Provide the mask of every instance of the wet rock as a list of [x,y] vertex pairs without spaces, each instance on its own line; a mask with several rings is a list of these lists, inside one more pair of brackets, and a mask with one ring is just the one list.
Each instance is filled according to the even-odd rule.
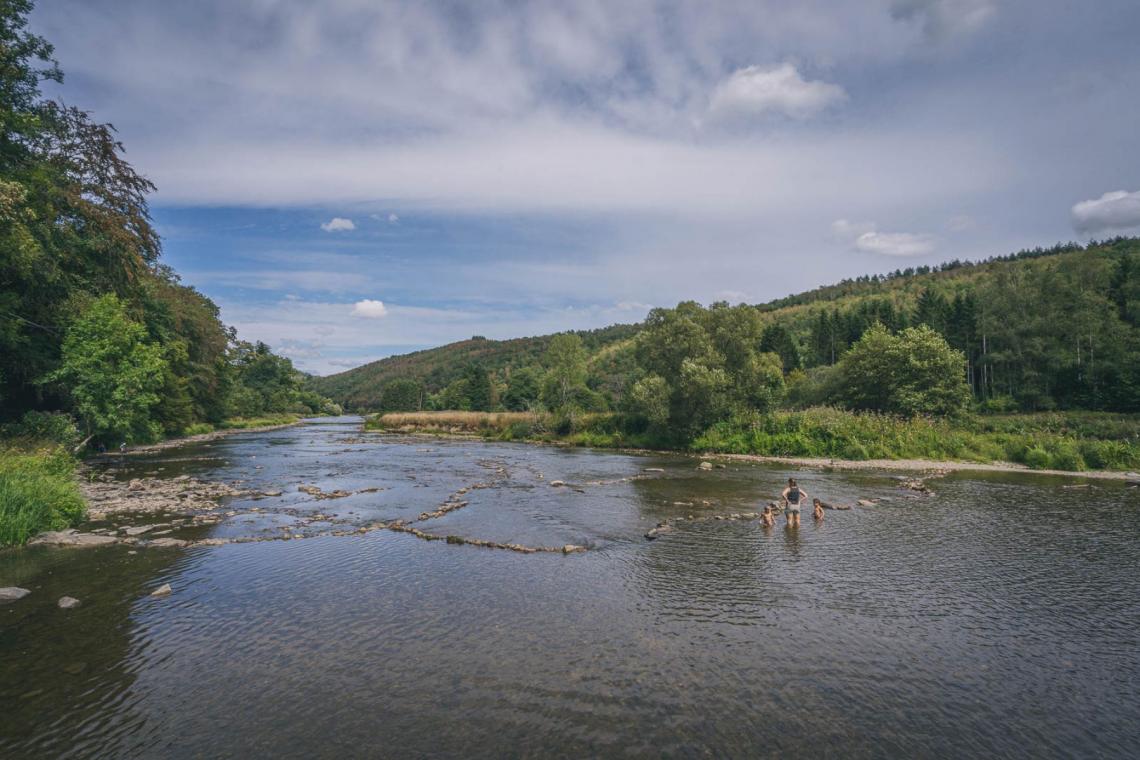
[[172,587],[169,583],[165,583],[150,593],[150,597],[165,597],[171,595],[172,591]]
[[714,466],[717,469],[727,469],[727,465],[723,463],[715,463]]
[[704,471],[711,471],[714,467],[713,462],[703,461],[698,465],[698,469]]
[[866,499],[860,498],[862,499],[858,499],[856,503],[860,506],[865,507],[870,507],[875,506],[878,502],[875,500]]
[[643,468],[643,471],[649,473],[661,473],[665,472],[664,468],[652,467]]
[[188,475],[181,475],[173,479],[176,481],[181,482],[185,482],[190,480],[190,476]]
[[562,553],[566,554],[584,552],[586,551],[586,547],[577,545],[567,544],[562,547]]
[[142,482],[138,479],[131,479],[128,484],[128,491],[138,491],[143,490]]
[[123,529],[124,533],[129,536],[137,536],[155,529],[158,526],[154,525],[140,525],[138,526],[134,526]]
[[120,540],[113,536],[99,535],[91,533],[81,533],[74,529],[42,533],[30,540],[28,545],[49,545],[82,547],[115,544]]
[[57,604],[62,609],[73,609],[78,607],[81,605],[81,601],[75,598],[68,596],[64,596],[59,599]]
[[162,537],[147,542],[147,547],[162,548],[175,548],[188,546],[190,542],[185,540],[168,537]]
[[16,587],[4,587],[0,589],[0,604],[10,603],[19,600],[31,592],[27,589]]
[[562,487],[566,485],[565,481],[559,480],[553,480],[548,483],[552,487]]
[[667,523],[660,523],[645,534],[645,538],[649,540],[654,540],[661,535],[672,531],[673,527]]
[[279,490],[272,490],[268,491],[261,492],[261,496],[270,498],[283,496],[283,492]]

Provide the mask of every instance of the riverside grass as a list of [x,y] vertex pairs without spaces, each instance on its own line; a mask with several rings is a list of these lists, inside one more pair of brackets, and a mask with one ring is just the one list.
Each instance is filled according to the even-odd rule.
[[427,412],[391,413],[368,419],[367,428],[415,432],[475,434],[498,440],[543,440],[586,446],[685,450],[694,452],[856,460],[887,459],[953,460],[980,463],[1013,462],[1035,469],[1082,470],[1128,470],[1140,468],[1140,416],[1091,413],[983,416],[953,421],[919,417],[908,419],[870,412],[858,413],[827,407],[734,418],[715,425],[690,442],[677,442],[641,429],[621,414],[599,413],[569,417],[544,413]]
[[0,444],[0,546],[22,545],[31,537],[43,531],[64,529],[78,523],[85,515],[85,504],[75,477],[75,459],[61,446],[28,447]]

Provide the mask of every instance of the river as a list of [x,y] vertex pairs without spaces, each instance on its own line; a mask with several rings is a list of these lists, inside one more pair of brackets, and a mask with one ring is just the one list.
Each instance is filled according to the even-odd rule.
[[[423,757],[599,756],[692,757],[1140,756],[1140,488],[1014,473],[969,473],[929,480],[933,497],[908,492],[888,473],[797,470],[742,462],[702,472],[693,458],[362,433],[357,418],[337,418],[175,448],[111,464],[114,478],[193,475],[283,494],[224,505],[233,514],[218,525],[187,527],[172,535],[281,539],[188,548],[27,548],[0,552],[0,586],[28,587],[33,594],[0,608],[0,757]],[[788,530],[747,520],[685,520],[652,542],[643,534],[664,519],[739,514],[776,495],[789,474],[827,502],[879,501]],[[434,541],[390,530],[328,536],[331,526],[367,526],[433,511],[462,490],[466,506],[418,524],[425,532],[531,546],[584,545],[584,553],[527,553]],[[356,492],[344,498],[320,500],[297,486]],[[56,607],[63,594],[83,600],[74,611]],[[149,596],[164,582],[174,590],[167,598]]]

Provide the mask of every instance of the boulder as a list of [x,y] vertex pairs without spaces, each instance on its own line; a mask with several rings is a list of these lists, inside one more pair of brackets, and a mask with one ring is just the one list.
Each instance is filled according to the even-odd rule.
[[152,530],[159,526],[155,525],[140,525],[138,526],[134,526],[123,529],[124,533],[129,536],[137,536]]
[[128,491],[138,491],[143,489],[143,483],[138,479],[131,479],[128,484]]
[[552,487],[562,487],[566,485],[565,481],[559,480],[553,480],[548,483]]
[[0,604],[8,603],[16,601],[31,593],[27,589],[16,587],[2,587],[0,590]]
[[75,598],[68,596],[63,596],[58,601],[58,606],[62,609],[73,609],[78,607],[81,605],[81,601]]
[[172,588],[169,583],[165,583],[150,593],[150,596],[155,597],[162,597],[169,596],[172,592]]
[[878,501],[866,499],[858,499],[857,502],[858,505],[864,507],[871,507],[876,505]]
[[703,461],[698,465],[698,469],[705,471],[711,471],[714,467],[713,463],[707,461]]
[[183,547],[189,545],[189,541],[168,537],[153,539],[147,543],[147,547],[166,548],[170,548]]
[[581,552],[585,552],[587,547],[571,544],[567,544],[562,547],[562,553],[567,554]]

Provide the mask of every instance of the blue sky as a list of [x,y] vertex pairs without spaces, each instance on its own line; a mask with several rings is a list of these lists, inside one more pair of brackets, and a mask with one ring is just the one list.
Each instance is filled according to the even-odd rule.
[[45,0],[32,16],[33,28],[51,40],[68,79],[58,94],[118,127],[132,163],[159,186],[151,202],[171,266],[216,301],[243,338],[265,340],[309,372],[329,373],[380,357],[479,335],[503,338],[640,320],[649,308],[685,299],[759,302],[851,276],[956,258],[976,258],[1064,240],[1140,232],[1140,44],[1140,5],[1131,0],[1075,4],[1061,0],[805,0],[801,2],[432,2],[353,0],[198,0],[188,4],[143,0]]

